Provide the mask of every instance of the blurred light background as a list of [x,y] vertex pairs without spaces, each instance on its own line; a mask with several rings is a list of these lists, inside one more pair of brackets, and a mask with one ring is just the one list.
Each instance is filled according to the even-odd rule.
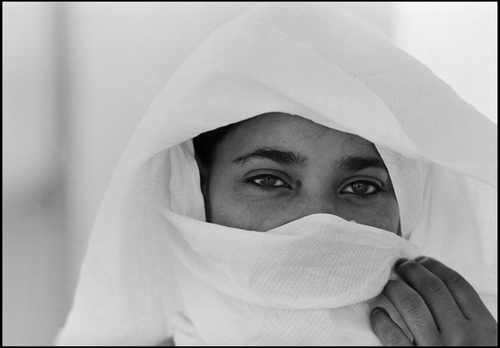
[[[255,5],[251,2],[230,3],[224,2],[109,3],[89,2],[2,2],[3,68],[2,138],[3,142],[3,314],[3,345],[51,345],[69,310],[93,221],[115,165],[135,127],[154,98],[179,64],[215,28]],[[430,67],[435,73],[446,81],[467,101],[497,124],[497,2],[341,2],[336,5],[356,13],[377,25],[402,48]]]

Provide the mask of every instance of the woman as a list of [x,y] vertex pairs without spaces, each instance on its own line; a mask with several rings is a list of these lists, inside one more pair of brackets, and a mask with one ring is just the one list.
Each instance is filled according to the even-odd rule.
[[203,134],[193,140],[201,173],[201,184],[205,202],[206,220],[213,223],[253,231],[267,231],[308,215],[320,213],[337,215],[346,220],[372,226],[401,235],[398,204],[389,174],[375,146],[366,140],[354,135],[330,129],[298,116],[279,113],[270,113]]
[[[172,335],[176,344],[250,345],[269,344],[325,345],[402,344],[487,344],[496,343],[496,323],[490,312],[496,307],[496,153],[496,128],[421,64],[391,44],[381,33],[350,15],[325,6],[304,4],[282,4],[258,7],[217,30],[178,70],[152,105],[121,160],[100,211],[84,265],[73,308],[58,342],[62,344],[155,344]],[[447,280],[455,274],[452,269],[466,278],[474,289],[464,283],[455,289]],[[432,257],[413,262],[394,263],[401,258],[412,259],[421,254]],[[435,287],[420,288],[421,280]]]

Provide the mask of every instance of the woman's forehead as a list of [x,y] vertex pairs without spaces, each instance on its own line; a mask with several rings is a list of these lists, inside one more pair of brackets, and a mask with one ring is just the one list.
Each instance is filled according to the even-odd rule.
[[310,152],[314,155],[318,151],[327,154],[337,153],[347,155],[353,155],[358,154],[379,156],[378,152],[372,143],[356,135],[329,128],[297,115],[292,115],[281,113],[273,113],[255,117],[244,122],[222,142],[220,148],[224,148],[231,153],[238,153],[253,150],[260,147],[274,147],[304,152]]

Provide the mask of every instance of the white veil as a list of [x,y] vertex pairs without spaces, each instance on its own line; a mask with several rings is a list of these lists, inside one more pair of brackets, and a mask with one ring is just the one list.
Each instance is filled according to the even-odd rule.
[[[162,90],[137,129],[117,167],[96,220],[71,312],[56,343],[81,345],[156,344],[173,334],[176,344],[378,344],[369,326],[367,300],[379,294],[389,277],[393,263],[398,257],[432,256],[462,274],[480,294],[491,311],[496,311],[497,279],[497,228],[496,223],[497,127],[415,59],[400,50],[374,28],[351,15],[324,5],[300,3],[261,5],[217,30],[188,58]],[[203,132],[272,111],[299,115],[329,127],[359,135],[376,145],[389,170],[399,204],[404,239],[369,226],[355,225],[334,216],[316,214],[262,234],[205,223],[203,201],[191,138]]]

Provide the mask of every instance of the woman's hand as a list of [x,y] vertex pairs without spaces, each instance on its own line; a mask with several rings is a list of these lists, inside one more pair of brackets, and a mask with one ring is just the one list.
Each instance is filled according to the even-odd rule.
[[384,345],[497,345],[497,323],[483,303],[477,293],[467,281],[461,276],[441,263],[431,258],[420,257],[415,260],[400,260],[396,265],[396,271],[403,280],[390,280],[382,292],[391,302],[401,315],[414,338],[412,343],[403,331],[391,318],[383,308],[376,308],[372,311],[371,324],[376,335]]

